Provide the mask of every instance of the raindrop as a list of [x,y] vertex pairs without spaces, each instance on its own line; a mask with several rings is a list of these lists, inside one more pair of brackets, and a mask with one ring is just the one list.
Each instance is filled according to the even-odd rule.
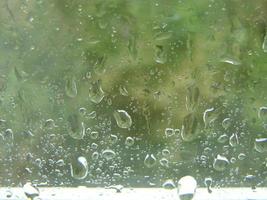
[[77,89],[76,82],[74,78],[73,76],[73,78],[66,80],[65,89],[66,95],[71,98],[73,98],[77,96]]
[[28,182],[23,186],[23,190],[25,194],[28,198],[33,199],[38,196],[39,196],[39,189],[33,185],[29,182]]
[[118,136],[111,134],[109,138],[109,141],[111,144],[115,144],[118,140]]
[[170,151],[167,149],[163,149],[162,151],[162,155],[165,156],[169,156],[170,155]]
[[221,59],[221,62],[233,65],[238,66],[236,65],[241,65],[241,62],[239,60],[232,58],[223,58],[225,59]]
[[157,63],[162,64],[166,63],[167,59],[167,56],[163,48],[164,47],[160,45],[156,45],[155,54],[155,60]]
[[237,134],[233,133],[230,137],[229,140],[229,144],[233,147],[237,146],[239,144],[239,140]]
[[206,109],[203,114],[203,120],[206,128],[207,126],[210,122],[211,121],[213,120],[209,120],[208,122],[208,113],[214,111],[214,108],[208,108],[210,109]]
[[216,171],[220,171],[220,172],[225,170],[229,164],[229,160],[225,157],[220,155],[217,155],[217,158],[215,158],[213,163],[213,167]]
[[254,146],[255,150],[259,152],[260,153],[267,152],[267,138],[257,138],[259,139],[255,139]]
[[160,158],[160,165],[164,167],[169,167],[169,162],[166,158],[162,158],[161,160]]
[[246,157],[247,156],[243,153],[240,153],[238,156],[239,161],[240,160],[244,160]]
[[162,185],[163,188],[166,189],[174,189],[176,187],[174,181],[171,179],[169,179],[165,181]]
[[208,177],[206,179],[205,177],[204,183],[207,188],[209,193],[212,193],[211,187],[212,185],[212,178]]
[[147,154],[144,160],[144,163],[146,167],[151,168],[154,166],[155,166],[156,162],[156,160],[157,160],[153,154]]
[[165,131],[165,133],[166,137],[170,137],[174,135],[175,133],[174,129],[170,128],[166,128]]
[[188,142],[193,140],[197,138],[197,133],[198,123],[197,118],[192,114],[194,113],[191,113],[184,117],[183,124],[181,131],[181,136],[183,140]]
[[108,161],[113,159],[114,157],[115,159],[116,154],[113,150],[107,149],[102,152],[102,157],[106,159]]
[[55,123],[53,119],[47,119],[44,124],[44,127],[48,129],[52,129],[52,128],[56,127]]
[[127,137],[125,141],[125,145],[128,146],[133,146],[134,144],[134,139],[131,137]]
[[80,121],[77,115],[75,114],[71,115],[70,115],[68,119],[68,132],[71,137],[75,139],[83,139],[83,138],[85,134],[85,127],[83,122],[80,122]]
[[267,107],[260,107],[258,111],[258,117],[262,120],[263,120],[267,119]]
[[235,163],[236,162],[236,158],[234,157],[233,156],[230,160],[231,163]]
[[194,196],[196,192],[197,184],[197,183],[194,177],[190,176],[183,176],[178,182],[178,192],[180,200],[189,200],[193,199]]
[[266,52],[267,54],[267,30],[263,41],[262,48],[265,54]]
[[90,134],[90,138],[95,140],[96,139],[99,137],[99,132],[95,131],[92,131]]
[[76,162],[72,162],[70,166],[71,172],[71,176],[76,179],[80,179],[79,180],[86,178],[86,177],[88,173],[88,164],[86,158],[82,156],[81,156],[76,160],[74,161]]
[[121,128],[130,128],[132,124],[132,120],[130,115],[124,110],[115,110],[113,114],[118,126]]
[[124,96],[128,96],[128,92],[126,88],[124,86],[120,86],[119,88],[120,94]]
[[101,81],[97,81],[93,83],[92,83],[89,88],[89,97],[91,101],[97,104],[101,102],[104,97],[104,92],[101,87],[100,82]]
[[228,129],[230,127],[231,123],[231,119],[229,118],[225,118],[222,122],[222,126],[224,129]]
[[99,156],[99,153],[97,152],[93,152],[91,158],[92,156],[92,160],[98,160]]
[[225,143],[229,140],[229,137],[225,134],[221,135],[220,135],[217,140],[219,144],[220,143],[222,144]]
[[65,165],[65,163],[63,159],[58,159],[60,160],[56,161],[56,165],[61,167]]

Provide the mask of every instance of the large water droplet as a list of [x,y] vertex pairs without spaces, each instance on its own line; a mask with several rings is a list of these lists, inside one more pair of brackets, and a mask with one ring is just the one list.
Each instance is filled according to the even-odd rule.
[[220,155],[217,155],[217,158],[215,158],[213,163],[213,167],[216,171],[220,171],[220,172],[225,170],[229,164],[229,160],[225,157]]
[[114,157],[115,159],[116,154],[113,150],[107,149],[102,152],[102,157],[106,159],[108,161],[113,159]]
[[157,158],[156,160],[156,157],[152,154],[147,154],[144,160],[144,163],[146,167],[151,168],[154,166],[155,166]]
[[178,183],[178,192],[180,200],[189,200],[193,199],[194,196],[196,192],[197,184],[197,183],[194,177],[190,176],[185,176],[181,178]]
[[100,81],[96,81],[96,82],[91,83],[89,89],[89,97],[91,101],[97,104],[101,102],[104,97],[104,90],[103,92],[102,88],[100,84]]
[[65,89],[66,95],[71,98],[73,98],[77,96],[77,89],[76,82],[74,78],[73,76],[73,78],[66,80]]
[[78,115],[74,114],[72,115],[70,115],[68,119],[68,127],[67,125],[69,135],[73,138],[76,139],[83,139],[83,138],[85,134],[85,127],[83,122],[80,122]]
[[31,184],[32,183],[27,182],[29,183],[27,183],[23,186],[23,190],[26,196],[31,199],[35,198],[35,197],[39,196],[39,189]]
[[78,159],[71,163],[70,167],[71,171],[71,176],[76,179],[82,179],[86,178],[86,177],[88,173],[88,164],[86,158],[82,156],[81,156],[79,157],[78,158]]
[[267,138],[257,138],[259,139],[255,139],[254,146],[255,150],[259,152],[260,153],[267,152]]
[[130,128],[132,124],[132,120],[130,115],[124,110],[115,110],[113,114],[118,126],[121,128]]

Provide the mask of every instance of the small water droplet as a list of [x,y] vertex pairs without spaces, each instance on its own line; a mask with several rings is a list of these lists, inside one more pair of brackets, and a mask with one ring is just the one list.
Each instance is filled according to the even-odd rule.
[[240,160],[244,160],[246,157],[247,156],[243,153],[240,153],[238,156],[239,161]]
[[155,61],[160,64],[162,64],[166,63],[167,59],[167,55],[165,51],[164,50],[163,46],[159,45],[156,45],[155,54]]
[[113,159],[114,157],[115,159],[116,154],[113,150],[107,149],[102,152],[102,157],[106,159],[108,161]]
[[208,177],[206,179],[205,177],[204,183],[207,188],[209,193],[212,193],[211,187],[212,185],[212,178]]
[[267,152],[267,138],[257,138],[259,139],[255,139],[254,146],[255,150],[260,153]]
[[77,96],[77,89],[76,82],[74,77],[70,78],[72,79],[68,79],[66,80],[65,89],[66,95],[71,98],[73,98]]
[[224,129],[228,129],[231,125],[231,119],[229,118],[225,118],[222,122],[222,126]]
[[160,159],[160,165],[164,167],[168,167],[167,168],[169,167],[169,163],[168,159],[164,158]]
[[165,156],[165,157],[170,155],[170,151],[167,149],[163,149],[162,151],[162,155]]
[[267,30],[265,36],[263,40],[262,47],[264,53],[267,53]]
[[152,154],[147,154],[144,160],[144,163],[146,167],[151,168],[155,166],[157,158],[156,160],[156,157]]
[[91,158],[92,156],[92,160],[98,160],[99,156],[99,153],[97,152],[93,152]]
[[132,120],[130,115],[124,110],[115,110],[113,114],[118,126],[121,128],[130,128],[132,124]]
[[79,180],[86,178],[86,177],[88,173],[88,164],[86,158],[82,156],[79,156],[77,160],[73,161],[70,165],[71,172],[71,176],[76,179],[80,179]]
[[128,92],[126,88],[124,87],[126,86],[120,86],[119,88],[120,94],[124,96],[128,96]]
[[167,40],[171,38],[173,33],[171,32],[160,32],[155,35],[155,39],[156,41],[160,41]]
[[95,131],[92,131],[90,134],[90,138],[95,140],[96,139],[99,137],[99,132]]
[[216,171],[220,171],[220,172],[225,170],[229,164],[229,160],[225,157],[220,155],[217,155],[217,158],[215,158],[213,163],[213,167]]
[[52,129],[52,128],[56,127],[55,123],[53,119],[47,119],[44,124],[44,127],[48,129]]
[[131,146],[135,145],[134,144],[134,139],[131,137],[127,137],[125,141],[125,145],[130,147]]
[[165,131],[165,133],[166,137],[170,137],[174,135],[175,133],[174,129],[170,128],[166,128]]
[[163,188],[166,189],[174,189],[176,187],[174,181],[171,179],[169,179],[165,181],[162,185]]
[[242,64],[241,63],[239,60],[238,60],[234,58],[225,58],[221,59],[221,62],[233,65],[237,66]]
[[100,84],[100,81],[95,81],[97,82],[94,82],[90,85],[89,90],[89,97],[91,101],[97,104],[101,102],[105,95],[104,94],[104,90],[103,92],[102,88]]
[[217,140],[219,144],[220,142],[221,144],[226,143],[229,139],[228,135],[224,134],[222,135],[220,135]]
[[206,109],[203,114],[203,121],[205,125],[205,128],[209,126],[208,125],[212,119],[210,120],[208,120],[208,114],[209,112],[213,112],[214,110],[214,108],[208,108],[210,109]]

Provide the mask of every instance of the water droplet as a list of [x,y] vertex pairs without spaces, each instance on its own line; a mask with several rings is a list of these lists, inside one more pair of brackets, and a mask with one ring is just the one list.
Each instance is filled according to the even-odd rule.
[[167,40],[171,38],[173,33],[171,32],[160,32],[155,35],[155,39],[156,41],[160,41]]
[[44,124],[44,127],[48,129],[52,129],[52,128],[56,127],[55,123],[53,119],[47,119]]
[[220,172],[225,170],[229,164],[229,160],[225,157],[220,155],[217,155],[217,158],[215,158],[213,163],[213,167],[216,171],[220,171]]
[[95,81],[97,82],[92,82],[94,83],[90,84],[89,91],[89,97],[91,101],[97,104],[101,102],[104,97],[104,90],[103,92],[102,88],[100,84],[100,81]]
[[267,138],[257,138],[259,139],[255,139],[254,146],[255,150],[259,152],[260,153],[267,152]]
[[161,158],[163,159],[160,159],[160,165],[164,167],[167,167],[168,169],[169,165],[169,161],[165,158]]
[[183,124],[181,131],[181,136],[183,140],[188,142],[193,140],[197,138],[197,133],[198,123],[197,118],[192,114],[194,113],[191,113],[184,117]]
[[130,128],[132,124],[132,120],[130,115],[124,110],[115,110],[113,114],[118,126],[121,128]]
[[212,178],[208,177],[206,179],[205,177],[204,183],[207,188],[209,193],[212,193],[211,187],[212,185]]
[[208,114],[209,112],[213,112],[214,110],[214,108],[208,108],[210,109],[206,109],[203,114],[203,121],[205,125],[205,129],[207,127],[210,122],[211,121],[214,119],[208,120]]
[[131,137],[127,137],[125,141],[125,145],[128,146],[133,146],[134,144],[134,139]]
[[238,156],[239,161],[240,160],[244,160],[246,157],[247,156],[243,153],[240,153]]
[[10,190],[6,190],[5,194],[6,198],[11,198],[13,195],[12,191]]
[[23,186],[23,190],[25,194],[28,198],[33,199],[35,197],[39,196],[39,189],[30,183],[28,182]]
[[165,133],[166,137],[170,137],[174,135],[175,133],[174,129],[170,128],[166,128],[165,131]]
[[194,177],[190,176],[183,176],[178,182],[178,192],[180,200],[189,200],[193,199],[194,196],[196,192],[197,184],[197,183]]
[[124,86],[120,86],[119,88],[120,94],[124,96],[128,96],[128,92],[126,88]]
[[227,142],[229,138],[228,137],[226,134],[222,134],[224,135],[220,135],[217,140],[218,142],[222,144]]
[[83,139],[83,138],[85,134],[85,127],[83,122],[80,122],[79,117],[75,114],[71,115],[70,115],[68,119],[68,132],[71,137],[75,139]]
[[228,129],[230,127],[231,123],[231,119],[229,118],[225,118],[222,122],[222,126],[224,129]]
[[73,78],[66,80],[65,89],[66,95],[71,98],[73,98],[77,96],[77,89],[76,82],[74,78],[73,76]]
[[117,143],[118,139],[118,136],[111,134],[109,138],[109,142],[112,144],[113,144]]
[[96,111],[94,111],[90,112],[87,116],[88,118],[93,119],[96,117]]
[[162,64],[166,63],[167,59],[167,55],[164,50],[163,46],[159,45],[156,45],[155,54],[155,61],[160,64]]
[[151,168],[154,166],[155,166],[157,158],[156,160],[156,157],[152,154],[147,154],[144,160],[144,163],[146,167]]
[[167,149],[163,149],[162,151],[162,155],[165,156],[169,156],[170,155],[170,151]]
[[99,132],[95,131],[92,131],[90,134],[90,138],[95,140],[96,139],[99,137]]
[[71,175],[73,178],[81,180],[82,179],[86,178],[86,177],[88,173],[88,164],[86,158],[82,156],[78,157],[78,159],[71,163],[70,167],[71,171]]
[[165,181],[162,185],[163,188],[166,189],[174,189],[176,187],[174,181],[171,179],[169,179]]
[[237,134],[233,133],[230,137],[229,140],[229,144],[233,147],[237,146],[239,144],[239,140]]
[[113,150],[107,149],[102,152],[102,157],[106,159],[108,161],[113,159],[114,157],[115,159],[116,154]]
[[221,62],[233,65],[238,66],[236,65],[241,65],[241,62],[239,60],[232,58],[225,58],[221,59]]
[[262,44],[262,48],[265,54],[266,52],[267,54],[267,30]]
[[91,158],[92,156],[92,160],[98,160],[99,156],[99,153],[97,152],[93,152]]
[[267,107],[263,107],[265,106],[261,107],[260,107],[258,111],[258,115],[259,119],[264,120],[262,121],[267,121]]

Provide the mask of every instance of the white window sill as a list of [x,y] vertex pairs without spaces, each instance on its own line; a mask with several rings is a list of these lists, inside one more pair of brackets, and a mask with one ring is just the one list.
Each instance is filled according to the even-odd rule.
[[[40,193],[39,197],[33,199],[50,200],[126,200],[158,200],[179,200],[177,189],[169,190],[164,189],[160,188],[133,188],[135,189],[125,188],[120,191],[122,192],[118,192],[114,189],[92,188],[79,187],[77,188],[39,188]],[[196,200],[267,200],[267,188],[258,188],[254,191],[250,188],[218,188],[220,189],[213,188],[212,193],[208,193],[207,188],[198,188],[195,195],[193,199]],[[0,188],[0,200],[28,200],[31,199],[26,197],[22,188]]]

